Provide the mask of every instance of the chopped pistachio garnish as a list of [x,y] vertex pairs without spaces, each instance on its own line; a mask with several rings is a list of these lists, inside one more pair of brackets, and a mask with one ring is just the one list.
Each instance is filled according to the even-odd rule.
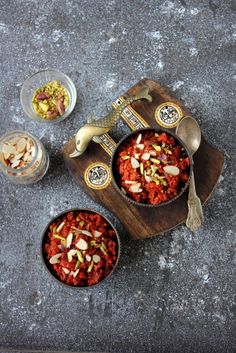
[[158,159],[154,158],[150,158],[151,162],[158,164],[160,164],[160,161]]
[[79,226],[83,227],[85,223],[84,221],[80,221],[79,224]]
[[87,272],[90,273],[92,270],[94,263],[93,259],[91,262],[91,263],[88,268]]
[[82,255],[81,251],[77,250],[77,254],[78,260],[82,263],[84,263],[84,259]]
[[122,156],[123,161],[124,160],[126,160],[130,159],[130,156],[126,155],[127,156]]

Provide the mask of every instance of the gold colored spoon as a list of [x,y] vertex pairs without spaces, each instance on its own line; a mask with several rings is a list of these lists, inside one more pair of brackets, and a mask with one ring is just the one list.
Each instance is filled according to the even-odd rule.
[[[186,145],[189,151],[192,155],[197,151],[200,145],[201,141],[201,131],[199,126],[196,120],[190,116],[186,116],[181,120],[176,129],[176,133],[182,140]],[[199,197],[197,196],[196,191],[195,184],[194,173],[193,171],[190,178],[188,200],[188,213],[186,223],[187,227],[191,229],[191,231],[196,232],[198,228],[202,225],[203,221],[203,214],[201,201]]]

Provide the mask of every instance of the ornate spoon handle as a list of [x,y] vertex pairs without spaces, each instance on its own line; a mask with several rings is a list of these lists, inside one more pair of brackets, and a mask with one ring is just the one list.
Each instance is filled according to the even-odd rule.
[[187,227],[191,229],[191,231],[196,232],[198,228],[202,225],[203,221],[203,213],[201,201],[199,197],[197,196],[196,192],[194,174],[193,172],[190,178],[189,190],[188,199],[188,214],[186,222]]

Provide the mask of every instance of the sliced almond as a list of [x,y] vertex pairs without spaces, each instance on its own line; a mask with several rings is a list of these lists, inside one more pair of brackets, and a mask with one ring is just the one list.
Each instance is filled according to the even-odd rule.
[[175,166],[169,165],[165,166],[164,165],[163,170],[168,174],[170,174],[174,176],[177,176],[180,172],[179,168]]
[[94,256],[93,254],[93,259],[94,263],[98,263],[101,259],[101,257],[99,255],[95,254]]
[[69,248],[71,246],[73,238],[73,233],[69,233],[66,239],[66,248]]
[[73,249],[72,249],[70,250],[69,250],[67,254],[68,262],[71,262],[74,255],[77,255],[77,250]]
[[36,152],[36,150],[35,146],[32,146],[30,149],[30,150],[32,157],[34,157]]
[[50,261],[49,259],[50,264],[53,264],[60,263],[59,259],[62,255],[63,254],[59,253],[55,255],[50,258]]
[[136,143],[137,145],[140,144],[142,138],[142,134],[139,134],[136,140]]
[[156,151],[152,150],[153,151],[149,151],[150,155],[152,156],[156,156],[156,154],[157,156]]
[[80,239],[76,244],[76,247],[81,250],[87,250],[88,248],[88,244],[84,239]]
[[125,180],[125,184],[136,184],[138,182],[134,181]]
[[4,159],[6,160],[10,158],[11,154],[8,152],[7,152],[2,153],[4,154]]
[[28,152],[26,152],[23,157],[22,159],[25,161],[27,161],[27,159],[30,155],[30,153]]
[[25,150],[27,141],[26,140],[25,138],[22,138],[17,142],[16,147],[17,151],[19,152],[23,152]]
[[76,277],[78,274],[80,269],[79,268],[73,273],[73,277]]
[[20,152],[22,153],[17,153],[14,158],[16,160],[17,160],[21,159],[24,154],[24,152]]
[[4,153],[15,154],[16,152],[16,151],[15,147],[9,144],[3,144],[2,152]]
[[144,177],[145,177],[146,182],[148,183],[152,181],[152,178],[145,173]]
[[130,189],[129,190],[134,193],[139,193],[143,191],[141,187],[140,189],[141,183],[136,183],[135,185],[131,185]]
[[62,270],[66,273],[64,274],[69,274],[70,272],[71,271],[66,268],[62,267]]
[[96,230],[94,232],[94,236],[98,238],[98,236],[99,238],[102,234],[103,233]]
[[144,144],[137,144],[136,147],[142,150],[144,149]]
[[88,262],[90,262],[92,258],[88,253],[85,257]]
[[139,162],[137,161],[138,160],[133,157],[131,157],[131,165],[133,169],[135,169],[139,168]]
[[26,160],[27,162],[31,162],[33,160],[33,156],[31,154],[29,155],[28,155]]
[[58,233],[61,231],[65,224],[64,220],[57,228],[56,231]]
[[20,160],[13,160],[12,165],[11,163],[11,168],[15,168],[20,164]]
[[143,154],[142,157],[143,160],[149,160],[150,156],[150,153],[147,152]]
[[86,236],[92,237],[92,233],[90,231],[82,230],[81,229],[81,234],[88,235]]

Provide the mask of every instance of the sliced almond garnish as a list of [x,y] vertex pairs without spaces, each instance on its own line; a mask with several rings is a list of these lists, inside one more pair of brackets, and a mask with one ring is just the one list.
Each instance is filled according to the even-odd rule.
[[130,189],[129,190],[134,193],[139,193],[143,191],[141,187],[140,189],[141,183],[136,183],[135,185],[131,185]]
[[139,162],[137,161],[138,160],[133,157],[131,157],[131,165],[133,169],[135,169],[139,168]]
[[88,235],[86,236],[92,237],[92,233],[90,231],[82,230],[81,229],[81,234]]
[[144,177],[145,177],[146,182],[149,182],[147,183],[151,182],[152,178],[145,173]]
[[76,277],[78,274],[80,269],[79,268],[73,273],[73,277]]
[[22,138],[17,142],[16,147],[17,151],[19,152],[23,152],[25,150],[27,141],[26,140],[25,138]]
[[11,165],[11,168],[15,168],[20,164],[20,160],[11,160],[13,161]]
[[58,233],[61,231],[65,224],[64,220],[57,228],[56,231]]
[[142,138],[142,134],[139,134],[136,140],[136,143],[137,145],[140,144]]
[[96,237],[100,237],[102,234],[103,233],[96,230],[94,232],[94,236]]
[[163,170],[168,174],[170,174],[174,176],[177,176],[180,172],[179,168],[175,166],[169,165],[165,166],[164,165]]
[[6,160],[10,158],[11,154],[8,152],[7,152],[2,153],[4,154],[4,159]]
[[88,253],[85,257],[88,262],[90,262],[92,258]]
[[14,158],[16,160],[21,159],[24,154],[24,152],[20,152],[22,153],[17,153]]
[[73,233],[69,233],[69,234],[66,239],[66,248],[69,248],[71,246],[73,238]]
[[62,267],[62,270],[66,273],[64,274],[69,274],[70,272],[71,271],[66,268]]
[[73,257],[73,256],[77,254],[77,250],[73,249],[69,250],[67,254],[68,262],[71,262]]
[[93,254],[93,259],[94,263],[98,263],[101,259],[101,257],[99,255],[95,254],[94,256]]
[[87,250],[88,246],[88,244],[84,239],[80,239],[76,244],[76,247],[81,250]]
[[15,154],[16,154],[16,150],[15,147],[9,144],[10,145],[6,144],[3,144],[2,152],[4,153]]
[[55,255],[50,258],[50,261],[49,259],[50,264],[53,264],[60,263],[59,259],[62,255],[63,254],[59,253]]
[[156,156],[156,154],[157,156],[156,151],[152,150],[153,151],[149,151],[150,155],[152,156]]
[[142,150],[144,149],[144,144],[137,144],[136,147]]
[[138,182],[134,181],[125,180],[125,184],[136,184]]
[[150,153],[147,152],[143,154],[142,157],[143,160],[149,160],[150,156]]

